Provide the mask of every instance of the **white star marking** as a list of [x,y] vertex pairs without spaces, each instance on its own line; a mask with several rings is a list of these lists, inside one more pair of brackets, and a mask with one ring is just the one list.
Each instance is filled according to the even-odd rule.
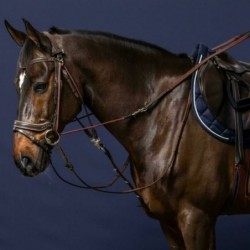
[[19,87],[21,91],[21,89],[25,79],[26,74],[27,73],[23,72],[19,75]]

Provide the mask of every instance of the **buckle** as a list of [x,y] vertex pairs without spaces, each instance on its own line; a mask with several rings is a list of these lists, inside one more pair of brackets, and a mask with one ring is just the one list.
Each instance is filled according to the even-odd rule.
[[55,48],[52,54],[52,56],[56,59],[54,60],[63,65],[64,63],[64,54],[65,56],[64,50],[55,50]]

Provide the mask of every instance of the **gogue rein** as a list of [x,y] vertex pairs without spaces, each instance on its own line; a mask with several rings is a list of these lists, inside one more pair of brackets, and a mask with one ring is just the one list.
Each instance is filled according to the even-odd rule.
[[[89,117],[90,116],[87,112],[86,118],[87,116],[91,126],[85,127],[79,118],[74,119],[80,124],[81,128],[60,133],[64,135],[81,131],[84,131],[97,148],[101,149],[110,160],[116,175],[116,177],[107,184],[100,186],[92,186],[87,183],[76,173],[73,166],[69,161],[67,157],[59,143],[60,139],[60,135],[58,131],[59,125],[60,106],[61,100],[62,76],[65,78],[75,96],[81,105],[84,105],[83,98],[77,84],[76,83],[68,70],[64,62],[64,51],[56,49],[56,46],[53,46],[53,52],[51,57],[42,57],[31,60],[29,66],[36,63],[47,62],[52,62],[55,66],[55,89],[54,96],[55,110],[51,120],[44,123],[33,123],[19,120],[15,120],[13,130],[23,135],[40,147],[50,156],[51,150],[53,146],[56,146],[62,157],[67,168],[71,170],[78,180],[80,181],[81,185],[70,182],[61,177],[55,168],[50,157],[50,163],[57,176],[66,183],[76,187],[96,190],[102,192],[118,194],[125,194],[135,192],[139,198],[137,191],[144,189],[153,185],[165,176],[169,168],[167,168],[160,177],[151,183],[145,186],[135,188],[123,174],[123,172],[129,163],[129,157],[128,157],[121,170],[117,167],[108,149],[101,143],[100,139],[97,135],[95,128],[106,125],[115,123],[136,117],[140,114],[144,113],[154,108],[162,99],[164,97],[178,86],[209,60],[235,46],[250,37],[250,31],[241,35],[235,37],[220,45],[212,49],[217,51],[194,66],[174,82],[168,85],[166,89],[156,98],[134,112],[116,119],[93,125]],[[189,97],[184,116],[178,136],[177,142],[175,146],[175,152],[177,151],[188,116],[191,106],[190,95]],[[113,191],[105,190],[103,189],[113,185],[121,177],[130,189],[123,191]],[[39,140],[26,131],[44,133],[44,139]],[[170,168],[175,160],[177,154],[174,154],[170,162]],[[28,67],[21,64],[19,68],[24,70]]]

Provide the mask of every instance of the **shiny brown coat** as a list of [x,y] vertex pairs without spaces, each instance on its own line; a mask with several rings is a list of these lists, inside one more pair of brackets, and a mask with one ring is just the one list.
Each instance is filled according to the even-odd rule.
[[[130,156],[132,174],[136,187],[142,187],[159,179],[154,185],[139,191],[146,211],[152,217],[158,219],[169,243],[171,249],[204,250],[215,249],[215,225],[218,215],[222,214],[224,206],[230,194],[233,183],[234,147],[223,143],[215,139],[205,132],[197,122],[187,102],[190,94],[190,79],[188,79],[161,100],[157,106],[148,112],[127,120],[106,127],[127,150]],[[157,97],[167,86],[192,67],[192,62],[187,56],[174,54],[152,45],[101,33],[67,31],[54,29],[49,32],[39,32],[25,20],[26,33],[18,31],[6,23],[7,28],[12,37],[22,48],[19,61],[22,65],[28,65],[30,61],[38,57],[50,57],[54,43],[65,52],[65,64],[71,73],[81,92],[85,102],[101,122],[114,119],[131,113]],[[17,76],[17,85],[19,96],[18,119],[36,123],[40,123],[50,119],[54,111],[53,101],[54,83],[55,76],[53,64],[44,62],[26,70],[28,75],[20,88],[20,71]],[[17,165],[25,175],[33,176],[43,171],[48,163],[48,156],[39,146],[35,145],[26,137],[19,133],[15,133],[14,140],[14,158]],[[80,106],[64,79],[61,99],[60,130],[77,115],[80,110]],[[48,86],[46,90],[40,94],[34,93],[34,82],[46,82]],[[44,137],[44,133],[30,133],[39,140]]]

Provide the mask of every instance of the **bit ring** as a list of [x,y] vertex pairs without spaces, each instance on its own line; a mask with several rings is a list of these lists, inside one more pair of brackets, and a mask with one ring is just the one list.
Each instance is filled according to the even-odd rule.
[[48,145],[53,146],[54,146],[59,143],[60,139],[60,136],[58,132],[52,129],[50,129],[46,131],[45,136],[45,140]]

